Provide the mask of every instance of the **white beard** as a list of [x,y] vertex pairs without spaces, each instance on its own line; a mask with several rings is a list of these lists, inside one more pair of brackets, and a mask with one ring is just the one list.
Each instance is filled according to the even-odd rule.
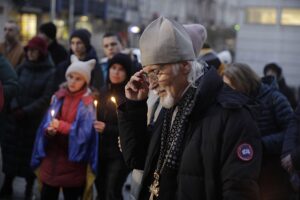
[[160,103],[162,106],[163,107],[167,109],[168,109],[172,108],[175,104],[175,100],[171,95],[171,94],[167,92],[166,96],[162,97],[160,97]]

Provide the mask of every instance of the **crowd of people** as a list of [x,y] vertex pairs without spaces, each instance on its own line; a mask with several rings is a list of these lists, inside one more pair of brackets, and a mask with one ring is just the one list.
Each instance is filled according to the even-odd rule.
[[232,59],[221,59],[229,54],[224,51],[220,57],[206,42],[207,34],[205,27],[199,24],[182,24],[164,17],[159,17],[148,25],[140,37],[139,46],[141,53],[141,61],[134,55],[125,53],[121,40],[117,34],[107,32],[101,39],[105,59],[98,59],[97,52],[91,42],[92,33],[85,29],[76,29],[70,34],[68,51],[56,39],[56,26],[51,21],[40,26],[37,35],[28,41],[24,48],[19,41],[19,28],[15,21],[6,22],[4,28],[4,42],[0,44],[0,142],[2,157],[4,180],[0,192],[0,199],[10,199],[14,193],[13,182],[15,177],[25,177],[24,200],[32,199],[34,183],[39,182],[40,200],[57,200],[61,190],[65,200],[85,199],[112,200],[123,200],[122,189],[127,177],[131,180],[127,188],[130,192],[130,199],[150,200],[197,199],[297,200],[300,187],[300,147],[299,143],[300,131],[300,107],[291,88],[285,82],[281,66],[276,63],[267,63],[263,70],[264,76],[260,77],[251,68],[251,63],[231,63]]

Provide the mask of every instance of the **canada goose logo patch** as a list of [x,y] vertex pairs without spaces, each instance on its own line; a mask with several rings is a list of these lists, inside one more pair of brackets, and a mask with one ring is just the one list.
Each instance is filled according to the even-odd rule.
[[252,160],[253,156],[253,149],[251,145],[246,143],[242,143],[244,144],[240,144],[237,149],[237,155],[240,160],[244,161],[248,161]]

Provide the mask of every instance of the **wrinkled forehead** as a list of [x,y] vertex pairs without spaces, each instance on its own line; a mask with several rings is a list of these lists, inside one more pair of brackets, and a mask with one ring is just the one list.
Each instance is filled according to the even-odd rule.
[[163,66],[159,64],[155,64],[153,65],[148,65],[143,67],[143,71],[146,73],[147,73],[156,69],[158,69],[162,67]]

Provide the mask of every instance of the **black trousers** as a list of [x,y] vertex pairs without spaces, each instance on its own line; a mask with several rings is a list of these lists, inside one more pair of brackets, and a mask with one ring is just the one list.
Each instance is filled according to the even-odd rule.
[[129,173],[129,171],[125,164],[124,160],[122,158],[118,158],[116,159],[107,159],[100,161],[102,160],[98,161],[102,164],[99,165],[98,174],[97,178],[95,183],[98,195],[97,199],[100,200],[121,200],[122,198],[122,187]]
[[[84,190],[84,187],[70,187],[72,188],[63,187],[62,189],[64,197],[64,200],[78,200],[82,198]],[[56,187],[50,186],[46,184],[43,184],[41,194],[41,200],[57,200],[59,196],[60,187]]]

